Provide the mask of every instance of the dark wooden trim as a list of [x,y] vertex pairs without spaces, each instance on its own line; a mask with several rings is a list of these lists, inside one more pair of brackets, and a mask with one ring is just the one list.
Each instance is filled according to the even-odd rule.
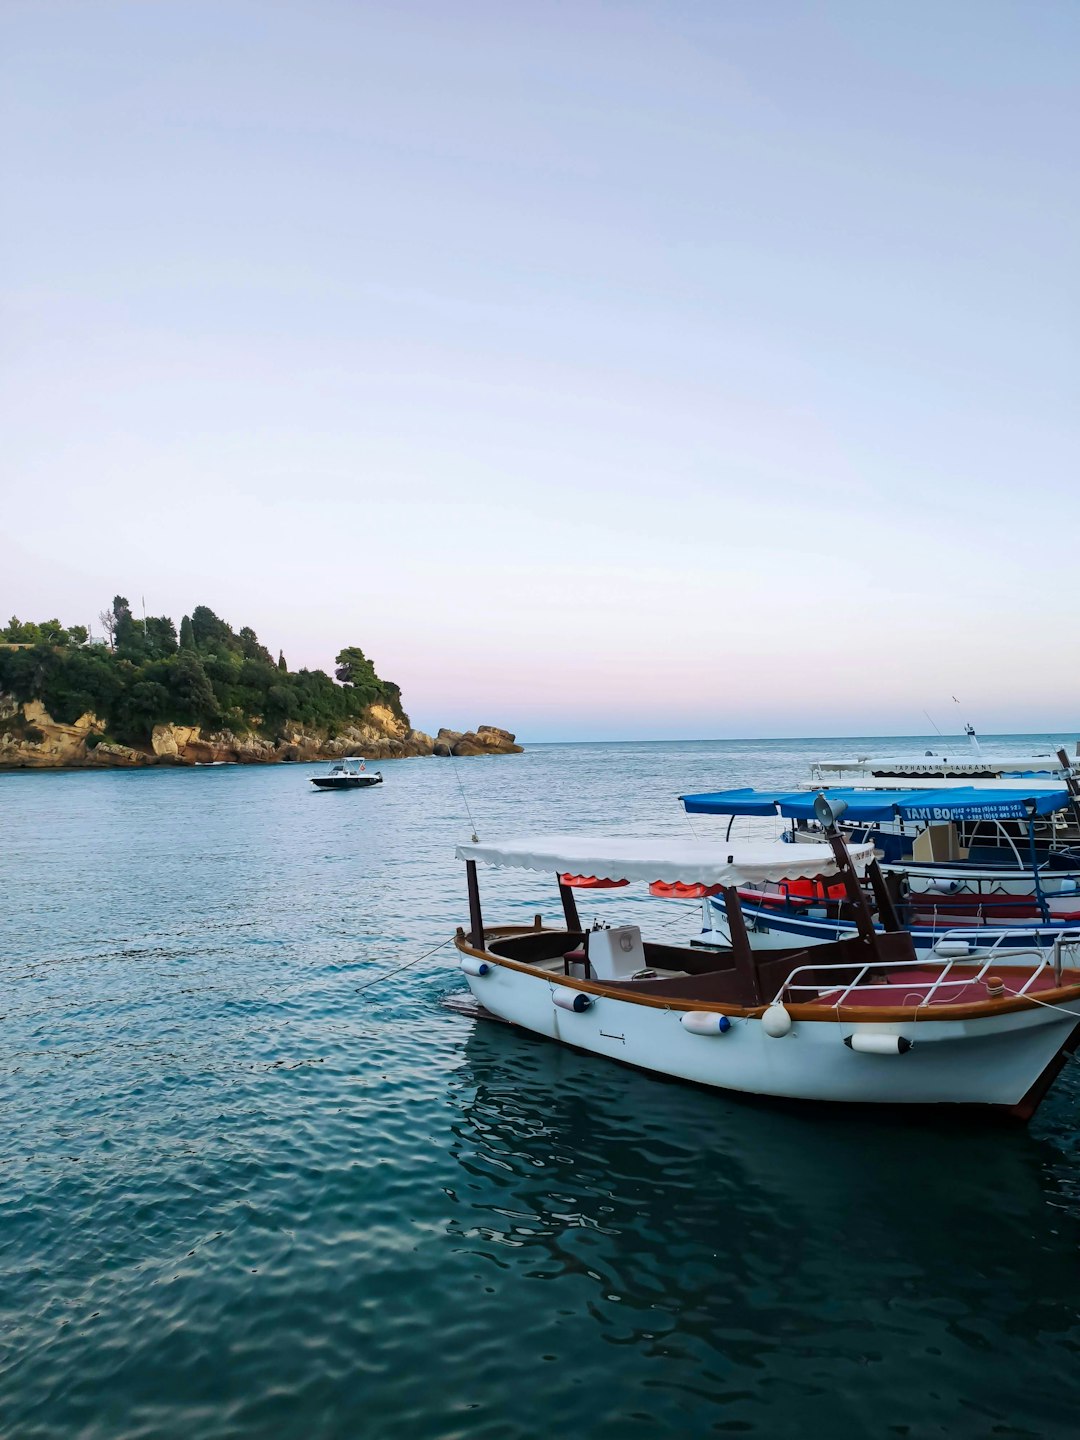
[[853,911],[859,937],[875,946],[877,933],[864,889],[852,864],[850,854],[842,836],[834,827],[825,832],[832,850]]
[[559,889],[566,925],[567,931],[581,931],[581,926],[576,905],[576,900],[572,888],[563,884],[560,877],[558,880]]
[[466,862],[466,870],[470,920],[470,942],[479,949],[483,949],[485,940],[477,874],[476,863],[470,860]]
[[757,966],[749,940],[738,890],[734,887],[726,887],[721,891],[727,917],[733,967],[738,978],[744,1005],[755,1006],[762,1003]]
[[875,898],[879,918],[885,931],[893,933],[902,929],[893,896],[875,857],[868,866],[867,873]]

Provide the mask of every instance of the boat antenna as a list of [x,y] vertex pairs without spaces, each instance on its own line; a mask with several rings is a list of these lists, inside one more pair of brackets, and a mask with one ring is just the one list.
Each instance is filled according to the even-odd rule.
[[923,713],[931,724],[938,735],[941,736],[943,733],[926,710],[924,708]]
[[448,743],[447,747],[451,762],[451,767],[457,781],[472,831],[471,837],[472,843],[480,843],[476,825],[472,815],[467,796],[460,774],[456,768],[456,757],[454,756],[453,745]]

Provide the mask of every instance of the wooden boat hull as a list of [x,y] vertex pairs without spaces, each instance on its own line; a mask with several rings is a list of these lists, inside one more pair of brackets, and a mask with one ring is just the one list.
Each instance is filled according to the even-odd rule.
[[[572,1047],[656,1073],[722,1089],[775,1098],[867,1104],[970,1105],[1005,1107],[1026,1118],[1079,1033],[1080,1007],[1074,1002],[1075,1016],[1046,1004],[994,1008],[980,1017],[970,1005],[941,1006],[893,1019],[866,1019],[866,1007],[835,1010],[824,1004],[789,1004],[790,1031],[779,1036],[769,1033],[763,1006],[754,1010],[629,995],[626,988],[575,980],[497,957],[458,938],[463,964],[480,961],[487,969],[465,976],[474,998],[494,1016]],[[685,1014],[729,1015],[731,1026],[723,1033],[695,1034],[682,1023]],[[857,1039],[859,1045],[910,1043],[890,1054],[866,1053],[845,1042],[865,1036],[885,1036],[883,1041]],[[587,1009],[563,1009],[555,998],[556,990],[588,996]]]

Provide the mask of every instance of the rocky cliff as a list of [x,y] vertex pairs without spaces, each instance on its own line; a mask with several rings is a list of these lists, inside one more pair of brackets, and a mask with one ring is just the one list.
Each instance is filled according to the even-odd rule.
[[240,735],[230,730],[207,731],[193,726],[166,724],[154,726],[148,747],[135,747],[112,742],[93,713],[83,714],[70,725],[54,721],[39,701],[19,702],[0,695],[0,768],[96,768],[225,763],[267,763],[329,759],[352,754],[374,759],[439,755],[472,756],[520,753],[522,749],[508,731],[481,725],[476,731],[460,732],[442,729],[436,738],[411,728],[387,707],[376,703],[368,707],[361,720],[331,735],[320,731],[292,729],[273,741],[259,732],[259,717],[252,717],[251,728]]

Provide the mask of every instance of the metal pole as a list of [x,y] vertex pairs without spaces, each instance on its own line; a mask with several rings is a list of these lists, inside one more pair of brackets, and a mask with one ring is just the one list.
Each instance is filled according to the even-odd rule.
[[1028,821],[1029,849],[1035,892],[1041,917],[1044,923],[1049,923],[1050,917],[1048,905],[1040,882],[1034,830],[1035,805],[1032,801]]

